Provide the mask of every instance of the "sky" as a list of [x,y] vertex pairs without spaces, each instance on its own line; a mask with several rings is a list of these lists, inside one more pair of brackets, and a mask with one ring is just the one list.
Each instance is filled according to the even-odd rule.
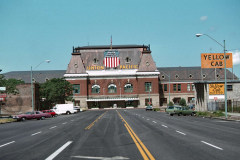
[[[110,45],[112,35],[112,45],[123,45],[127,44],[150,45],[154,61],[158,67],[184,67],[201,66],[201,53],[222,53],[224,48],[206,36],[196,37],[195,34],[200,33],[209,35],[221,44],[226,40],[226,49],[233,54],[233,61],[234,65],[233,70],[236,75],[240,78],[240,0],[138,0],[0,0],[0,69],[2,69],[2,73],[13,71],[25,71],[30,70],[32,65],[33,70],[66,70],[71,58],[72,47],[92,45]],[[51,60],[51,63],[41,63],[46,60]]]

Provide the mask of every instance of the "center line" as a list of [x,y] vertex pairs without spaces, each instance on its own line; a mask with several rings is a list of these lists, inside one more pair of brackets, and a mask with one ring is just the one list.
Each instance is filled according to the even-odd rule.
[[0,148],[10,144],[16,142],[14,141],[10,142],[2,145],[0,145]]
[[158,123],[156,121],[152,121],[154,123]]
[[65,123],[61,123],[63,124],[67,124],[67,122],[63,122]]
[[58,126],[54,126],[50,128],[49,129],[57,128],[56,127]]
[[163,127],[168,128],[168,126],[164,125],[162,125]]
[[35,133],[30,136],[32,136],[42,133],[40,132],[42,131]]
[[203,143],[215,148],[220,150],[224,150],[221,148],[211,144],[204,141],[200,141]]
[[182,135],[186,135],[186,134],[177,130],[176,131],[176,132],[182,134]]

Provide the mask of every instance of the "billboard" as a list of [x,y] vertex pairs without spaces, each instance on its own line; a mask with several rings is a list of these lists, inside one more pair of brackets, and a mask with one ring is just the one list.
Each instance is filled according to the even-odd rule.
[[221,84],[209,84],[209,95],[224,95],[224,84],[223,83]]
[[[224,53],[202,53],[201,56],[201,68],[224,68]],[[232,57],[232,53],[226,53],[226,68],[232,68],[233,64]]]

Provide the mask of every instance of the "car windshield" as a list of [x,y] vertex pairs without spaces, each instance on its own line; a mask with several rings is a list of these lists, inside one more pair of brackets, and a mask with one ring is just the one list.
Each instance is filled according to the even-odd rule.
[[173,109],[174,107],[173,106],[169,106],[168,109]]
[[27,112],[24,114],[29,114],[29,115],[33,113],[31,112]]

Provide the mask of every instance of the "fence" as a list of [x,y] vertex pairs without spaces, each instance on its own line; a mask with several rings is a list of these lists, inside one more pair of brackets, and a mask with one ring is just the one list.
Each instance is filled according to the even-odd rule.
[[[220,110],[221,111],[225,111],[225,102],[210,101],[212,102],[208,102],[208,111],[216,111]],[[227,111],[229,112],[233,112],[240,113],[240,101],[236,101],[228,100],[227,105]]]

